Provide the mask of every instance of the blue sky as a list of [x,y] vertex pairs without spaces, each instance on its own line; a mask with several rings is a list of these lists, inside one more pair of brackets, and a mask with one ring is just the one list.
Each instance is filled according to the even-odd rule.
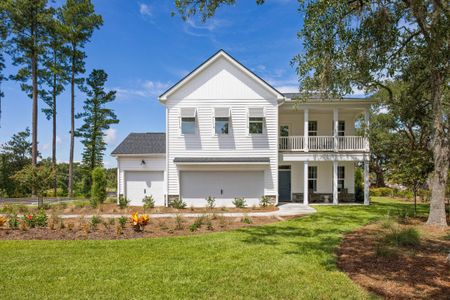
[[[294,68],[289,64],[292,57],[301,51],[301,44],[297,37],[297,33],[302,24],[303,19],[298,10],[297,0],[270,0],[262,6],[257,6],[253,0],[240,0],[235,7],[221,7],[215,17],[204,24],[196,18],[183,22],[179,16],[170,17],[175,8],[172,0],[94,0],[96,9],[104,18],[104,26],[95,33],[87,47],[86,76],[94,68],[104,69],[109,75],[108,88],[117,90],[117,98],[111,105],[121,121],[107,132],[106,140],[108,144],[104,159],[106,168],[115,166],[115,160],[109,154],[130,132],[161,132],[165,130],[165,118],[164,107],[157,101],[157,96],[218,50],[223,49],[275,87],[283,91],[295,91],[297,87],[297,79]],[[0,132],[0,145],[8,140],[12,134],[31,126],[31,100],[21,91],[17,82],[9,81],[2,85],[6,95],[2,102],[2,116]],[[57,155],[58,161],[68,161],[69,153],[70,95],[66,91],[58,98],[58,135]],[[39,113],[39,150],[45,158],[51,155],[51,122],[45,119],[44,113]],[[76,100],[77,104],[76,110],[80,113],[85,96],[77,90]],[[75,161],[81,160],[82,144],[76,139]],[[7,63],[6,74],[9,75],[16,70]],[[81,120],[77,120],[77,127],[81,126]],[[40,109],[45,106],[40,102]]]

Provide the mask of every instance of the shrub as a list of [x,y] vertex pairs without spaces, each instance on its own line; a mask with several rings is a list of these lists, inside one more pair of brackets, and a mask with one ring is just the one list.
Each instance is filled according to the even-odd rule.
[[97,228],[98,224],[102,223],[102,221],[101,217],[94,215],[93,215],[91,219],[90,224],[93,231],[94,229],[94,232]]
[[406,247],[415,247],[419,245],[420,245],[420,235],[418,231],[414,228],[406,228],[404,229],[392,229],[390,233],[386,234],[385,239],[386,242],[393,245],[397,246]]
[[119,216],[118,222],[119,220],[119,225],[123,228],[125,228],[127,222],[127,218],[125,216],[121,216],[120,218]]
[[410,212],[407,210],[406,209],[404,210],[399,209],[397,212],[397,218],[399,223],[404,224],[409,224],[410,222],[410,217],[409,219]]
[[123,195],[119,195],[119,197],[118,204],[121,209],[123,209],[127,207],[130,201],[127,200]]
[[266,207],[271,205],[272,204],[271,201],[271,197],[267,196],[262,196],[260,200],[260,206],[262,207]]
[[148,224],[149,220],[149,216],[145,214],[138,216],[140,215],[136,212],[132,214],[131,219],[132,224],[135,231],[143,231],[146,225]]
[[363,173],[360,167],[356,167],[358,168],[355,168],[354,182],[355,196],[355,201],[358,202],[363,202],[364,200],[364,196]]
[[19,226],[19,217],[18,219],[17,214],[11,214],[13,215],[9,215],[8,220],[8,222],[9,228],[13,229],[17,229]]
[[203,225],[204,221],[204,217],[202,216],[196,218],[193,224],[191,224],[190,229],[191,232],[198,230]]
[[28,214],[23,216],[22,219],[26,225],[30,228],[39,227],[46,227],[48,222],[48,218],[44,210],[42,209],[36,214]]
[[176,227],[175,225],[175,230],[182,230],[184,227],[183,222],[184,224],[184,220],[183,217],[179,214],[177,214],[175,219]]
[[100,167],[96,167],[92,172],[92,177],[91,198],[91,205],[96,208],[98,204],[102,204],[106,199],[107,194],[106,190],[107,186],[107,181],[105,171],[104,169]]
[[236,198],[232,201],[233,205],[235,205],[236,208],[243,208],[247,206],[245,199],[242,197],[238,198]]
[[399,252],[398,248],[393,247],[385,244],[383,243],[381,243],[376,245],[375,252],[376,256],[381,257],[393,257],[398,256]]
[[149,195],[151,196],[145,196],[142,201],[144,203],[143,207],[145,208],[143,209],[150,209],[155,207],[155,202],[153,198],[153,196]]
[[207,203],[207,207],[210,209],[213,209],[215,206],[215,197],[209,196],[206,199]]
[[385,187],[381,187],[383,188],[370,188],[369,192],[370,196],[381,197],[392,197],[393,195],[393,191],[391,188]]
[[0,227],[1,227],[5,226],[3,225],[6,224],[7,220],[8,219],[2,216],[0,216]]
[[183,201],[181,197],[179,198],[177,198],[171,201],[170,204],[171,207],[177,209],[182,209],[186,208],[187,204]]
[[123,226],[122,226],[119,224],[117,224],[116,227],[116,235],[122,235],[123,233]]
[[251,218],[246,214],[245,213],[241,220],[241,222],[247,224],[251,224],[253,223]]

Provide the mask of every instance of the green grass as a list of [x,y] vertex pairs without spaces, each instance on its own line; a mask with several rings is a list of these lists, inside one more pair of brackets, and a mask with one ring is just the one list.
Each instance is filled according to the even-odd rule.
[[[385,198],[378,198],[371,207],[357,206],[317,206],[318,213],[310,216],[264,226],[195,236],[115,241],[0,241],[0,299],[43,298],[111,299],[180,298],[223,299],[364,299],[374,298],[354,283],[336,267],[334,254],[343,234],[373,220],[379,219],[391,211],[406,208],[408,204],[390,201]],[[420,212],[424,212],[426,208],[420,205]]]

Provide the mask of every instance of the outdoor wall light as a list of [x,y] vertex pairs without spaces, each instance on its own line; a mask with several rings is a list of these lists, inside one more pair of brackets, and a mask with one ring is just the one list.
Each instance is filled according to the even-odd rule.
[[141,163],[141,165],[145,165],[146,164],[145,160],[142,160]]

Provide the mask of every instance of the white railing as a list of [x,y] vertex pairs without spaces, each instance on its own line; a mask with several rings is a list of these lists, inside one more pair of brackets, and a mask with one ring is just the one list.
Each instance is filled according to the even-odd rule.
[[308,136],[308,145],[305,145],[305,140],[304,136],[289,136],[285,137],[279,137],[279,150],[282,151],[369,151],[369,146],[367,138],[359,136],[341,136],[337,137],[335,145],[335,140],[333,136]]
[[334,140],[333,136],[312,136],[308,137],[308,145],[309,151],[333,151],[334,149]]
[[279,142],[279,148],[280,150],[297,151],[303,151],[304,149],[304,137],[302,136],[289,136],[285,137],[280,137]]

